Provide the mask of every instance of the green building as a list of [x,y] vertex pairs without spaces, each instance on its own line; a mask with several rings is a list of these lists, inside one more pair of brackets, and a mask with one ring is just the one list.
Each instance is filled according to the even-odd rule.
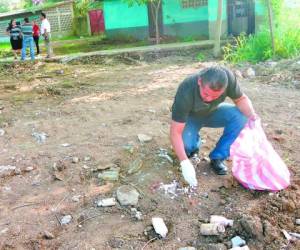
[[[189,36],[207,39],[212,39],[217,18],[218,4],[218,0],[162,0],[159,16],[159,23],[160,33],[164,36],[185,37]],[[155,36],[155,23],[149,5],[134,5],[129,7],[123,0],[104,0],[103,7],[106,32],[108,36],[121,35],[127,35],[136,37],[142,39]],[[263,7],[258,0],[223,0],[223,13],[222,36],[233,35],[237,35],[243,32],[248,33],[254,33],[259,26],[264,14]]]

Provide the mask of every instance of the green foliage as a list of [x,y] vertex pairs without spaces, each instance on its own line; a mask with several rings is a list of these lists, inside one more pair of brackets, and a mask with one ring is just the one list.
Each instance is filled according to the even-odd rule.
[[199,52],[196,57],[196,59],[200,62],[204,61],[205,59],[205,55],[203,53]]
[[[247,36],[243,34],[236,38],[233,45],[228,43],[224,48],[224,59],[236,63],[246,61],[254,63],[267,60],[272,58],[289,58],[300,55],[300,21],[299,10],[285,8],[284,0],[271,0],[272,11],[274,15],[274,38],[275,50],[273,56],[272,49],[271,39],[268,20],[266,20],[265,26],[258,34]],[[263,4],[267,2],[263,0]]]

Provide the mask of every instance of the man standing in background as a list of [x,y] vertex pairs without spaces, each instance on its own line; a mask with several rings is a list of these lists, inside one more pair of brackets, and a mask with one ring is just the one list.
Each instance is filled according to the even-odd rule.
[[31,60],[33,61],[35,58],[34,46],[33,33],[33,27],[31,23],[29,22],[29,18],[27,17],[25,18],[24,19],[24,23],[21,28],[22,33],[23,37],[23,43],[21,56],[21,60],[24,61],[26,58],[26,50],[29,45],[30,48],[30,52]]
[[46,14],[42,12],[40,18],[42,22],[41,25],[41,30],[40,32],[43,37],[44,37],[46,49],[47,50],[47,54],[46,58],[50,58],[52,55],[52,51],[51,44],[50,39],[51,41],[51,29],[50,24],[46,17]]

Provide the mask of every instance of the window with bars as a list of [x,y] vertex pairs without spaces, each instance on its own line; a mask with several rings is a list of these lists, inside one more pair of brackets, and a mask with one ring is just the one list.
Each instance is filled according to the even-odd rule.
[[207,6],[208,4],[208,0],[181,0],[181,4],[182,8],[186,9],[187,8],[197,8],[203,6]]

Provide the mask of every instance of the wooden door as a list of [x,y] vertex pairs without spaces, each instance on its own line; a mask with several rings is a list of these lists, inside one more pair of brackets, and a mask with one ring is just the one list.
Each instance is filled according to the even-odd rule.
[[90,11],[89,12],[89,16],[90,22],[91,32],[93,35],[103,33],[105,30],[104,18],[103,11],[101,10],[92,10]]

